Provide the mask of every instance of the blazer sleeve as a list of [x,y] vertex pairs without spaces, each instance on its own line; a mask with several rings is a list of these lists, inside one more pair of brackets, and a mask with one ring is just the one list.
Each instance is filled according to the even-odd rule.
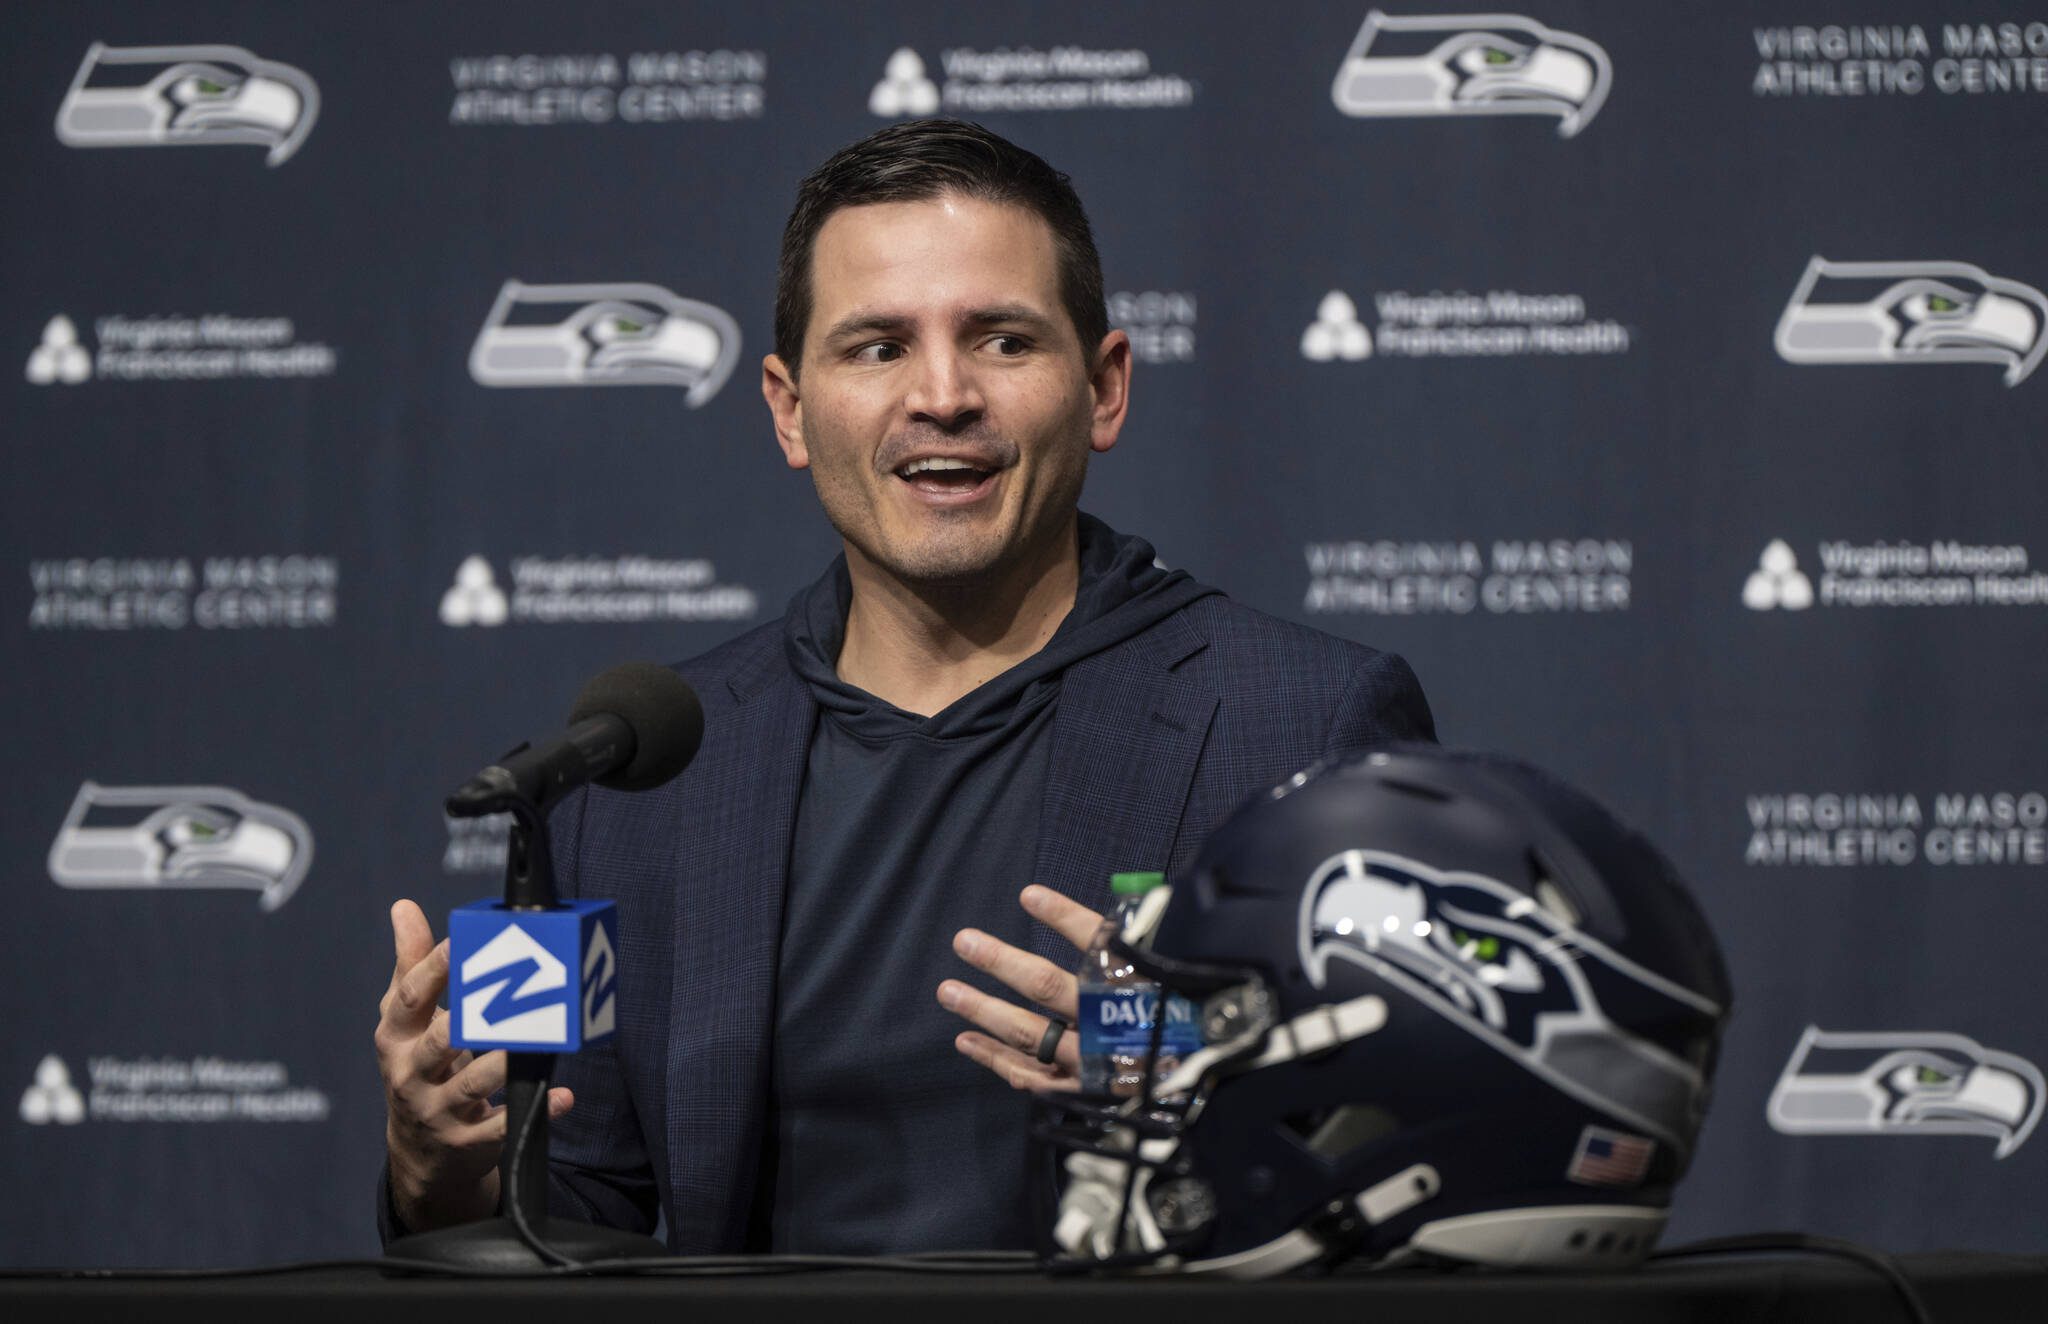
[[1435,742],[1437,738],[1430,706],[1416,677],[1406,661],[1397,654],[1374,651],[1355,668],[1325,737],[1323,757],[1338,757],[1401,741]]
[[[621,1036],[615,1034],[597,1047],[557,1057],[555,1084],[570,1087],[575,1099],[571,1112],[550,1125],[549,1210],[553,1216],[651,1234],[657,1222],[658,1193],[643,1134],[617,1054]],[[551,815],[550,825],[558,894],[566,899],[580,896],[578,868],[588,789],[583,788]]]

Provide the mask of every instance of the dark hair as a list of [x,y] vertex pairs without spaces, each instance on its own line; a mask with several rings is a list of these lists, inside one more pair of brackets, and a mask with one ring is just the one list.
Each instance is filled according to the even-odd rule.
[[776,289],[774,325],[775,352],[797,373],[812,307],[811,268],[816,236],[829,216],[840,209],[863,205],[927,200],[949,193],[1028,209],[1051,228],[1059,267],[1060,298],[1089,358],[1108,331],[1100,262],[1088,219],[1068,177],[1036,155],[975,124],[951,119],[920,119],[888,126],[838,151],[803,180],[782,237]]

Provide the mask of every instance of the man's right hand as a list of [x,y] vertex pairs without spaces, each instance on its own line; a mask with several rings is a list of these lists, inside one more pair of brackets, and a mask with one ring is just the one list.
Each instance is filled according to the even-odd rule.
[[[479,1056],[451,1047],[449,1012],[436,1006],[447,987],[449,951],[447,940],[435,944],[425,913],[411,900],[399,900],[390,911],[397,959],[389,986],[381,1002],[375,1043],[386,1095],[390,1184],[396,1213],[409,1231],[420,1231],[488,1217],[497,1209],[499,1186],[497,1166],[506,1128],[505,1108],[489,1101],[505,1084],[508,1060],[501,1050]],[[551,1088],[548,1101],[550,1118],[564,1115],[574,1103],[570,1089]]]

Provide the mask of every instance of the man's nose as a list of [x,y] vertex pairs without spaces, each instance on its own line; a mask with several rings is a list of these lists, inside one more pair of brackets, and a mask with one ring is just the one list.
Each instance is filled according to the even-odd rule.
[[904,403],[906,411],[912,418],[944,428],[953,428],[977,420],[985,410],[985,403],[971,359],[951,348],[922,355]]

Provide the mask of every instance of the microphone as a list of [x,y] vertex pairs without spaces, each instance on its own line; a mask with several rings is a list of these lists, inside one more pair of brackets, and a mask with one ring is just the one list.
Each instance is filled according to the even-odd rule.
[[643,791],[661,786],[679,774],[695,755],[702,740],[704,720],[701,704],[689,685],[668,668],[649,662],[629,662],[599,674],[584,687],[571,712],[568,729],[540,745],[522,744],[466,782],[447,799],[446,810],[453,817],[475,817],[507,809],[513,800],[543,812],[572,789],[589,782],[621,791]]
[[650,790],[671,780],[690,762],[702,741],[704,716],[696,694],[672,670],[639,661],[608,670],[587,683],[571,712],[568,729],[540,746],[521,745],[458,789],[445,803],[450,816],[467,817],[510,811],[505,897],[460,907],[449,916],[449,1043],[475,1053],[507,1051],[505,1098],[508,1142],[500,1159],[500,1218],[409,1236],[391,1247],[396,1255],[494,1269],[664,1255],[665,1247],[651,1238],[547,1216],[547,1093],[555,1053],[575,1053],[617,1035],[620,973],[617,903],[601,896],[557,901],[547,831],[546,808],[574,788],[589,782],[624,791]]

